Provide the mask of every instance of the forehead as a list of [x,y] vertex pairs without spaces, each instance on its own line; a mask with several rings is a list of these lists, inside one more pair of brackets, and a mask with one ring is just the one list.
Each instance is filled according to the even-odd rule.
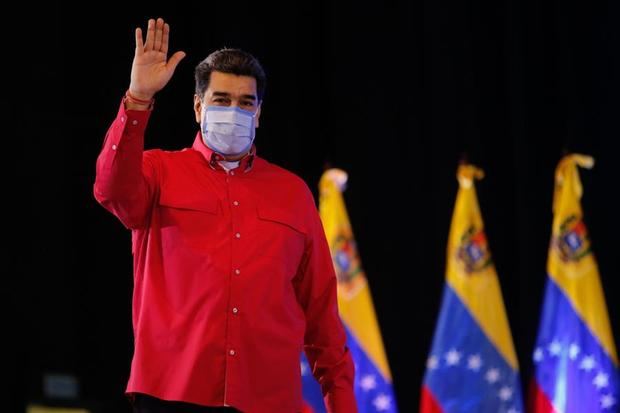
[[210,76],[209,85],[206,91],[207,93],[222,92],[234,95],[250,95],[257,96],[257,89],[256,80],[254,77],[213,71]]

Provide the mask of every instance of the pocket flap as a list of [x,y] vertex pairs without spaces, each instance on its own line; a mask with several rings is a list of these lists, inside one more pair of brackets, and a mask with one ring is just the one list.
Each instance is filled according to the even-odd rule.
[[215,195],[183,193],[178,193],[162,192],[160,197],[159,204],[161,206],[179,209],[200,211],[212,214],[217,214],[219,201]]
[[305,233],[300,216],[291,211],[285,209],[269,206],[259,205],[257,208],[258,218],[264,220],[275,222],[285,225],[301,233]]

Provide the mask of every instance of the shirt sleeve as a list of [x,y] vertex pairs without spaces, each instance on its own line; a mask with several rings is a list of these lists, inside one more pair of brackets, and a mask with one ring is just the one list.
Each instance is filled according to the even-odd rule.
[[156,150],[144,152],[144,133],[151,111],[126,110],[123,101],[116,117],[108,129],[104,143],[96,164],[96,176],[94,186],[94,197],[102,206],[114,214],[127,228],[136,229],[144,226],[155,195],[158,189],[157,180],[158,159]]
[[325,405],[329,413],[356,413],[357,409],[353,388],[354,376],[354,365],[350,352],[346,345],[346,334],[338,312],[337,295],[337,283],[330,251],[318,213],[311,195],[308,190],[311,206],[309,213],[309,227],[306,249],[296,286],[297,296],[306,314],[306,329],[304,349],[314,376],[321,386]]

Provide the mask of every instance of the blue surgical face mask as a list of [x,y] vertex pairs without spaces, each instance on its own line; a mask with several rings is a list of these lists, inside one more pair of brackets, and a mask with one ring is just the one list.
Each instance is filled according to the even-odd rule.
[[243,154],[249,150],[255,137],[255,113],[232,106],[231,107],[217,106],[207,106],[203,112],[202,117],[201,129],[203,140],[208,147],[214,151],[221,154],[231,156]]

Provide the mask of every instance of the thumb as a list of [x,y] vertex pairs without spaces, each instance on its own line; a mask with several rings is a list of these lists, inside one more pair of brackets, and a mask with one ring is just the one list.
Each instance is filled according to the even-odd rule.
[[179,51],[174,54],[169,60],[167,65],[168,65],[171,70],[174,71],[181,60],[186,56],[185,52]]

